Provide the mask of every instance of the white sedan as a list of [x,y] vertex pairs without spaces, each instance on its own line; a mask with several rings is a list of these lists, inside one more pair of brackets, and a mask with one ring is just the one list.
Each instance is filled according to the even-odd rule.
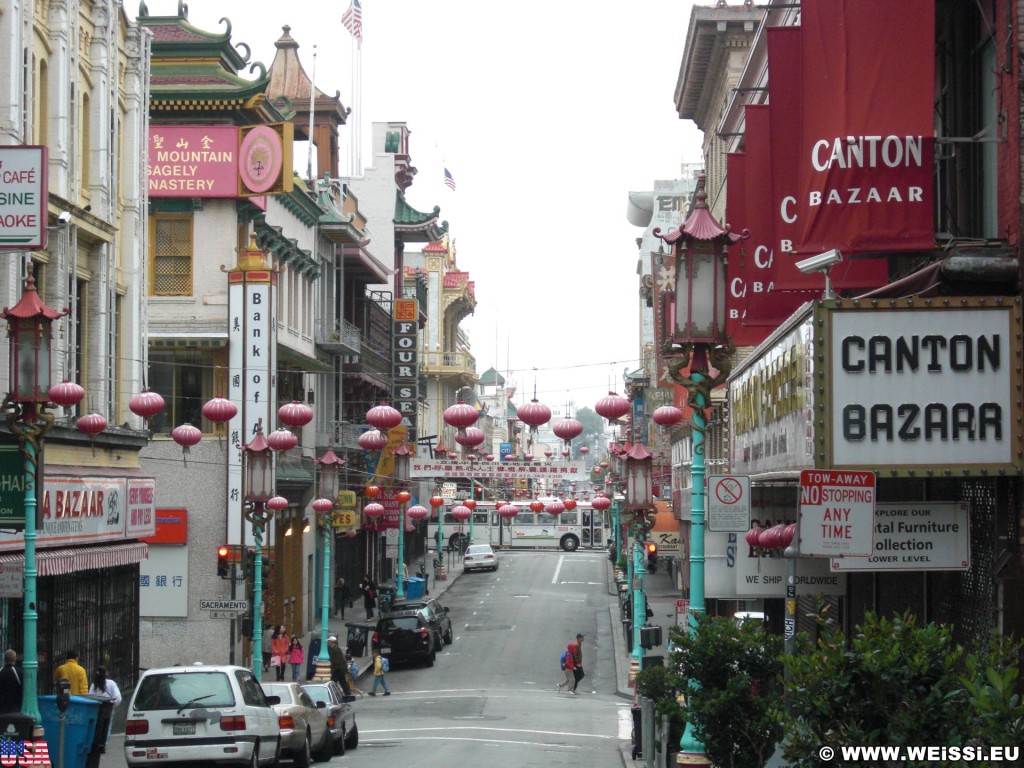
[[499,566],[497,555],[490,545],[472,545],[467,548],[464,556],[463,565],[464,571],[468,571],[476,569],[497,571]]

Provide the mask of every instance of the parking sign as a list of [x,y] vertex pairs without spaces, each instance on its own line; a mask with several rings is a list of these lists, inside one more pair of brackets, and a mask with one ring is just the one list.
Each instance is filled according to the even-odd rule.
[[876,476],[874,472],[825,470],[802,470],[800,480],[800,554],[836,557],[846,555],[869,556],[873,549]]

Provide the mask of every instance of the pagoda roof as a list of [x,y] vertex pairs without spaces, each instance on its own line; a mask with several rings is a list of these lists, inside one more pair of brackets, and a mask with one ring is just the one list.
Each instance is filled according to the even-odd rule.
[[492,367],[482,373],[478,381],[478,384],[486,386],[503,386],[506,380]]
[[[314,92],[313,101],[313,110],[315,114],[327,118],[335,127],[345,124],[349,111],[341,102],[339,90],[332,98],[318,88],[306,73],[298,55],[299,44],[290,34],[291,26],[285,25],[281,36],[275,43],[277,52],[269,70],[269,84],[267,88],[268,95],[275,99],[283,96],[290,100],[294,108],[299,111],[309,106],[311,92]],[[300,125],[301,121],[297,121],[296,128],[302,129],[304,137],[308,130],[308,125]]]
[[669,244],[674,244],[683,239],[707,242],[719,241],[725,244],[731,244],[749,237],[749,231],[745,230],[740,234],[732,233],[730,225],[721,226],[711,213],[707,201],[707,194],[705,189],[706,175],[701,173],[698,178],[695,193],[696,202],[691,213],[680,227],[663,235],[659,227],[653,230],[654,235]]
[[[422,253],[427,254],[426,253],[448,255],[448,247],[443,241],[439,240],[430,243],[422,249]],[[439,210],[439,208],[435,210]]]
[[[150,16],[144,2],[140,6],[138,23],[152,33],[152,55],[150,85],[150,111],[174,110],[178,114],[184,109],[194,112],[229,112],[241,109],[256,110],[261,119],[279,120],[292,110],[286,105],[279,109],[265,100],[270,78],[263,63],[250,61],[251,50],[245,43],[232,44],[230,20],[221,18],[226,27],[223,32],[207,32],[188,23],[186,3],[179,0],[177,16]],[[246,78],[240,73],[246,68],[257,75],[255,79]],[[233,122],[247,122],[235,116]]]
[[396,236],[403,242],[434,242],[441,239],[448,229],[448,221],[438,223],[441,208],[436,205],[430,213],[421,212],[412,207],[406,200],[402,190],[396,190],[396,202],[394,219],[395,231]]

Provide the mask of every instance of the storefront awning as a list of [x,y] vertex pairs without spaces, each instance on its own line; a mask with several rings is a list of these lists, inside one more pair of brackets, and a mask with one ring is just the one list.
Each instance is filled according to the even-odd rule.
[[[148,559],[148,545],[142,541],[100,546],[61,548],[37,550],[36,556],[38,576],[53,576],[88,570],[134,564]],[[24,553],[0,554],[0,570],[6,572],[24,570]]]

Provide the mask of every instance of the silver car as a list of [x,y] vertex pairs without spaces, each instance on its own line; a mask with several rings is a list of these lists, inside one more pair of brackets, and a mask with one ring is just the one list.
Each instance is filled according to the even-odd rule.
[[277,713],[281,739],[281,757],[290,757],[297,768],[307,768],[313,760],[326,761],[332,756],[333,744],[325,710],[317,706],[308,693],[296,682],[261,683],[263,691],[269,697],[277,697],[280,701],[272,706]]
[[331,731],[336,755],[344,755],[347,749],[357,748],[359,737],[354,708],[350,704],[355,700],[355,696],[345,694],[340,685],[331,679],[323,682],[310,682],[301,684],[302,689],[311,697],[318,707],[322,707],[327,715],[328,725]]
[[463,569],[467,572],[471,570],[488,570],[497,571],[499,566],[498,561],[497,554],[490,545],[483,544],[477,545],[475,544],[468,547],[465,553],[463,563]]

